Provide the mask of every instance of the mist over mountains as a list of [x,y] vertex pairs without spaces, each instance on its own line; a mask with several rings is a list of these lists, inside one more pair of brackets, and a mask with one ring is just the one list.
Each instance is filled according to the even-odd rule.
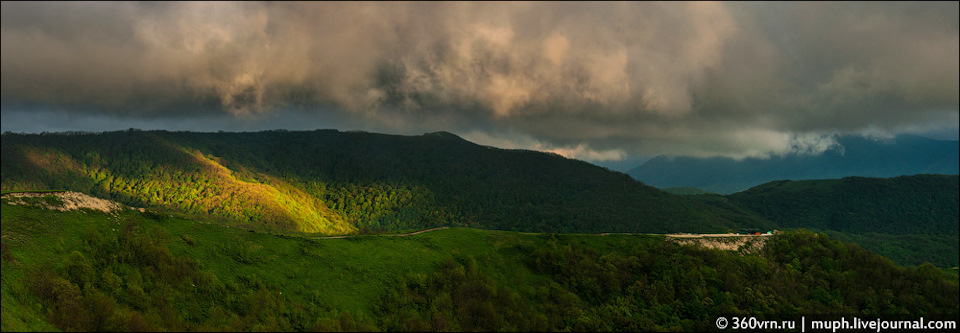
[[764,183],[777,180],[833,179],[853,176],[866,177],[890,177],[919,174],[939,174],[956,175],[960,166],[960,142],[931,139],[914,135],[901,135],[889,140],[875,140],[857,136],[838,137],[837,144],[818,155],[803,155],[793,154],[782,156],[774,156],[767,159],[747,158],[738,161],[731,158],[717,157],[709,158],[658,156],[627,172],[632,177],[654,187],[695,187],[712,192],[724,194],[739,192]]

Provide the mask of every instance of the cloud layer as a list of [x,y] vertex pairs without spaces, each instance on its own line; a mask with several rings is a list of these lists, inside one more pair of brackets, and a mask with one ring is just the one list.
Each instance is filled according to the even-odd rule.
[[835,134],[887,135],[907,130],[957,128],[959,75],[958,3],[564,3],[89,3],[4,3],[2,14],[2,100],[4,113],[48,110],[106,116],[170,119],[205,119],[221,113],[252,120],[287,109],[346,119],[368,130],[409,132],[443,129],[471,136],[482,143],[552,151],[572,157],[599,160],[658,154],[741,157],[816,151]]

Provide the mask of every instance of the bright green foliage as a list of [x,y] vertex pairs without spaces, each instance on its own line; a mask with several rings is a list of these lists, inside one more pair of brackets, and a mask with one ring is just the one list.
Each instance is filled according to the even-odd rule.
[[[117,218],[98,213],[68,212],[60,213],[33,207],[3,205],[4,258],[3,263],[3,330],[49,330],[52,326],[69,331],[244,330],[310,330],[322,318],[337,317],[324,302],[305,302],[289,289],[283,289],[275,276],[265,275],[259,264],[272,263],[276,258],[264,257],[259,249],[263,246],[246,240],[234,243],[218,238],[244,236],[250,232],[176,219],[165,219],[161,222],[138,212],[124,212]],[[197,258],[208,259],[217,255],[234,261],[224,273],[205,268]],[[171,232],[191,225],[216,233],[228,231],[210,240],[203,233],[178,237]],[[200,250],[203,255],[184,250],[202,245],[197,243],[210,243]],[[255,273],[241,273],[249,266]],[[371,326],[356,326],[360,331]]]
[[265,330],[276,331],[359,330],[697,330],[709,328],[716,314],[828,313],[861,314],[957,315],[958,311],[958,284],[944,280],[942,271],[930,265],[905,269],[852,245],[836,242],[819,233],[790,232],[774,236],[760,255],[747,255],[676,245],[659,236],[527,234],[454,228],[405,237],[362,236],[340,239],[318,239],[270,234],[133,211],[120,212],[116,217],[94,212],[61,212],[2,203],[3,264],[3,330],[96,330],[119,331],[166,330]]
[[19,190],[71,189],[135,206],[182,213],[208,215],[205,220],[250,228],[332,234],[369,233],[434,227],[443,225],[532,232],[716,232],[746,228],[777,229],[806,228],[824,231],[910,266],[929,261],[942,268],[960,265],[958,230],[958,176],[921,175],[888,179],[856,178],[815,181],[777,181],[726,197],[714,194],[671,196],[639,183],[622,174],[551,154],[483,147],[445,133],[404,136],[322,130],[309,132],[205,133],[127,131],[97,134],[3,135],[0,186],[4,191]]
[[729,228],[770,226],[765,220],[678,198],[632,180],[627,175],[552,154],[478,146],[447,133],[434,133],[421,136],[403,136],[322,130],[308,132],[200,133],[131,130],[98,134],[50,134],[44,135],[2,134],[2,186],[3,191],[59,188],[92,194],[137,207],[161,208],[178,212],[212,214],[245,224],[280,229],[331,234],[422,228],[446,225],[535,232],[694,232],[720,231]]
[[206,213],[225,217],[246,224],[308,232],[347,233],[357,230],[316,199],[278,180],[263,184],[256,181],[242,180],[244,174],[231,171],[220,164],[219,159],[198,151],[172,145],[161,137],[139,132],[118,132],[99,137],[81,135],[71,136],[36,136],[38,142],[29,139],[30,136],[5,135],[3,145],[3,189],[30,190],[54,187],[89,193],[139,207],[160,207],[186,213]]
[[742,256],[714,250],[702,250],[668,243],[657,237],[623,237],[621,246],[611,249],[585,237],[548,235],[531,242],[519,242],[513,246],[532,273],[546,277],[546,282],[529,285],[514,283],[500,284],[483,272],[478,260],[466,258],[464,264],[450,259],[442,263],[440,271],[428,276],[412,276],[401,282],[401,291],[388,294],[379,305],[379,315],[389,330],[482,330],[665,331],[669,330],[700,331],[713,329],[713,319],[720,315],[745,315],[754,316],[816,314],[856,315],[864,317],[905,314],[954,315],[958,312],[957,284],[943,280],[939,270],[928,264],[917,268],[905,269],[855,246],[829,240],[825,235],[794,231],[775,237],[760,256]]

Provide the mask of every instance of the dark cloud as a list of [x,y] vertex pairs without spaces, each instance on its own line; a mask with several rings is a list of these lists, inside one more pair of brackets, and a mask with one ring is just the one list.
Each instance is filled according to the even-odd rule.
[[958,108],[958,3],[932,3],[363,3],[56,3],[4,2],[2,14],[2,104],[5,113],[22,113],[67,114],[108,122],[126,119],[155,119],[155,125],[190,121],[241,126],[211,119],[235,118],[237,123],[278,123],[278,117],[314,117],[319,122],[379,131],[404,133],[445,129],[486,144],[545,150],[590,160],[613,160],[658,154],[746,157],[795,152],[815,153],[839,134],[886,136],[901,132],[956,131]]

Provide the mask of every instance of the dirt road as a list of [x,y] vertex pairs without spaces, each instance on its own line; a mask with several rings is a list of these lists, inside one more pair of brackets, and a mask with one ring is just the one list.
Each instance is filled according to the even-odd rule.
[[[723,234],[656,234],[634,233],[601,233],[592,235],[605,236],[613,234],[622,235],[661,235],[670,238],[720,238],[743,237],[758,237],[771,236],[773,235],[764,233],[759,235],[751,234],[735,234],[731,233]],[[378,236],[393,237],[402,237],[440,230],[447,229],[450,227],[437,227],[408,233],[398,234],[384,234]],[[313,237],[316,239],[338,239],[357,236],[362,236],[360,235],[342,235],[338,236],[329,236]],[[538,233],[520,232],[520,234],[533,235],[542,234]]]
[[[448,229],[448,227],[439,227],[435,228],[427,229],[408,233],[400,234],[388,234],[380,235],[378,236],[393,237],[403,237],[413,235],[420,234],[433,231]],[[343,235],[339,236],[331,236],[315,237],[315,239],[338,239],[356,236],[361,236],[359,235]]]

